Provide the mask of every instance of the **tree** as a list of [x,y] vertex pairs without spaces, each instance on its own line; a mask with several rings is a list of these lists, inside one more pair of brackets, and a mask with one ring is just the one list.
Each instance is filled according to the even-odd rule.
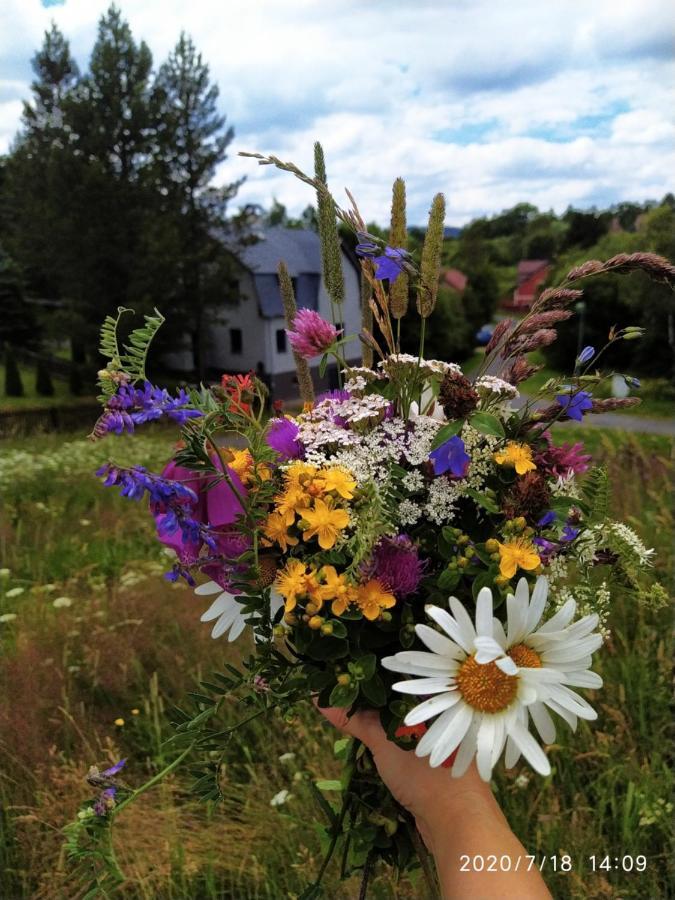
[[238,238],[236,230],[227,224],[226,213],[227,202],[236,194],[239,182],[214,189],[210,184],[218,165],[225,160],[227,148],[233,137],[233,128],[225,128],[225,118],[217,110],[218,87],[210,81],[209,69],[188,36],[182,33],[175,48],[159,70],[154,86],[154,105],[162,128],[157,138],[153,176],[162,200],[158,211],[165,230],[175,249],[173,259],[165,259],[175,280],[170,303],[177,319],[189,332],[195,371],[203,379],[206,369],[207,331],[206,309],[234,297],[234,275],[233,258]]
[[39,359],[36,366],[35,387],[36,394],[40,396],[54,396],[54,388],[49,367],[46,361]]
[[35,343],[38,333],[38,329],[32,307],[25,302],[22,283],[18,268],[14,262],[6,253],[0,244],[0,312],[0,345],[5,345],[29,347]]
[[10,346],[5,349],[5,395],[8,397],[20,397],[24,396],[24,390],[20,372],[16,360],[14,353]]

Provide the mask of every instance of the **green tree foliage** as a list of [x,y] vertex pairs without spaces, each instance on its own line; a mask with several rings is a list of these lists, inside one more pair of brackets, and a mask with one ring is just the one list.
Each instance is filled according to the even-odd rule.
[[204,309],[228,298],[242,222],[232,223],[225,218],[226,205],[239,185],[212,188],[211,181],[233,135],[217,109],[218,88],[210,82],[208,69],[189,38],[182,34],[173,52],[155,74],[150,49],[135,37],[114,4],[101,18],[87,71],[80,77],[63,35],[53,25],[32,63],[36,75],[30,101],[26,103],[21,130],[7,164],[3,190],[2,233],[33,294],[61,301],[61,309],[51,323],[71,338],[76,359],[83,364],[82,346],[94,346],[98,323],[119,306],[131,306],[143,313],[160,305],[192,342],[196,369],[203,374],[205,355]]
[[[441,284],[438,289],[436,303],[433,311],[427,320],[425,342],[425,356],[448,361],[460,361],[470,356],[474,346],[472,328],[465,314],[460,295],[446,286]],[[419,346],[420,328],[420,320],[417,315],[409,314],[404,320],[401,336],[403,352],[417,354]]]
[[[175,48],[158,72],[153,89],[155,113],[162,130],[157,132],[153,178],[161,187],[156,208],[157,224],[148,242],[149,251],[175,285],[170,292],[172,302],[167,310],[178,312],[190,336],[195,369],[200,378],[205,375],[207,342],[206,310],[235,294],[233,256],[241,236],[236,226],[228,227],[226,216],[227,203],[236,194],[239,182],[216,188],[210,186],[217,167],[225,160],[227,148],[233,137],[233,128],[225,128],[225,118],[217,111],[218,87],[210,81],[209,68],[189,37],[182,33]],[[166,254],[167,244],[176,250],[173,259]]]
[[5,344],[17,346],[29,347],[35,343],[38,335],[37,325],[32,307],[25,302],[20,274],[17,266],[0,244],[0,345]]
[[14,353],[11,347],[7,347],[5,351],[5,395],[9,397],[20,397],[24,396],[24,390],[20,372]]
[[[584,290],[583,344],[599,347],[606,342],[609,329],[614,325],[639,325],[647,330],[640,341],[618,342],[608,352],[606,364],[620,371],[661,377],[673,374],[675,363],[675,348],[672,341],[675,328],[675,298],[667,287],[654,282],[640,272],[627,276],[609,276],[587,279],[579,284]],[[639,232],[619,232],[606,234],[594,245],[584,250],[573,249],[561,257],[551,279],[554,284],[571,268],[589,258],[605,259],[622,252],[652,251],[671,259],[675,258],[675,210],[666,203],[644,213]],[[559,326],[559,339],[546,350],[547,359],[555,368],[569,368],[576,354],[579,341],[579,318],[575,317]]]

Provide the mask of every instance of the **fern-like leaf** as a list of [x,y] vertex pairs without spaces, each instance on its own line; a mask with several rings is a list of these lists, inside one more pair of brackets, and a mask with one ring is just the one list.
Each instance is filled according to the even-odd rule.
[[596,467],[590,471],[585,480],[584,487],[584,495],[589,507],[588,516],[588,521],[593,523],[602,522],[607,518],[609,510],[610,490],[608,471],[602,467]]
[[133,381],[142,381],[146,379],[146,373],[145,369],[150,346],[157,332],[165,320],[159,311],[155,308],[153,316],[144,315],[145,325],[133,330],[129,336],[128,343],[124,345],[121,357],[122,369],[130,376]]
[[[119,325],[124,314],[133,312],[133,310],[123,307],[118,307],[116,316],[107,315],[101,327],[99,351],[102,356],[107,357],[109,361],[106,367],[107,371],[119,371],[122,367],[122,351],[120,347],[118,336]],[[105,403],[105,399],[115,393],[117,387],[116,383],[109,378],[98,378],[98,384],[102,392],[101,401]]]

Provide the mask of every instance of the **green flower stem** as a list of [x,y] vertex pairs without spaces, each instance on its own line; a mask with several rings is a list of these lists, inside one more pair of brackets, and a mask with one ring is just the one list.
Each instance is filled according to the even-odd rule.
[[178,767],[181,763],[191,752],[196,744],[195,740],[172,762],[139,788],[132,792],[131,794],[115,807],[111,814],[111,821],[113,821],[126,806],[133,802],[141,795],[153,787]]

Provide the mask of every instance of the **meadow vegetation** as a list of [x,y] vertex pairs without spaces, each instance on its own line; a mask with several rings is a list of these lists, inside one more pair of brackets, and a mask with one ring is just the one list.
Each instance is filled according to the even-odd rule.
[[[154,538],[146,509],[100,487],[92,471],[117,450],[113,439],[93,446],[80,438],[43,437],[3,445],[0,454],[0,560],[0,638],[3,644],[0,685],[0,893],[8,899],[82,897],[69,871],[61,832],[90,792],[85,779],[89,767],[128,757],[125,781],[137,786],[166,765],[177,752],[165,743],[172,733],[164,711],[226,662],[238,662],[238,648],[210,638],[208,627],[198,622],[204,603],[187,588],[169,584],[160,576],[171,564]],[[498,770],[495,788],[509,820],[530,853],[573,857],[572,872],[546,875],[556,899],[668,897],[668,834],[671,816],[668,766],[668,610],[648,611],[621,597],[613,609],[611,638],[597,658],[606,686],[592,698],[600,720],[582,724],[576,737],[561,728],[558,743],[550,748],[553,776],[543,780],[521,765],[509,773]],[[323,836],[308,811],[315,801],[308,782],[337,776],[332,746],[337,737],[309,706],[290,721],[258,719],[231,737],[221,774],[225,803],[207,806],[191,796],[189,764],[125,809],[114,832],[115,853],[127,879],[119,895],[132,898],[294,898],[311,880],[320,864]],[[659,552],[655,568],[668,588],[672,512],[669,500],[670,448],[666,438],[591,430],[583,438],[611,473],[614,511]],[[126,440],[125,457],[155,467],[168,456],[170,437],[162,430]],[[589,855],[646,855],[646,873],[590,872]],[[424,897],[421,883],[396,884],[392,873],[380,872],[372,883],[370,897]],[[333,871],[325,887],[330,898],[355,898],[358,881],[339,884]],[[234,701],[226,713],[233,724],[243,716]],[[274,806],[269,803],[282,789],[290,793],[285,803]]]

